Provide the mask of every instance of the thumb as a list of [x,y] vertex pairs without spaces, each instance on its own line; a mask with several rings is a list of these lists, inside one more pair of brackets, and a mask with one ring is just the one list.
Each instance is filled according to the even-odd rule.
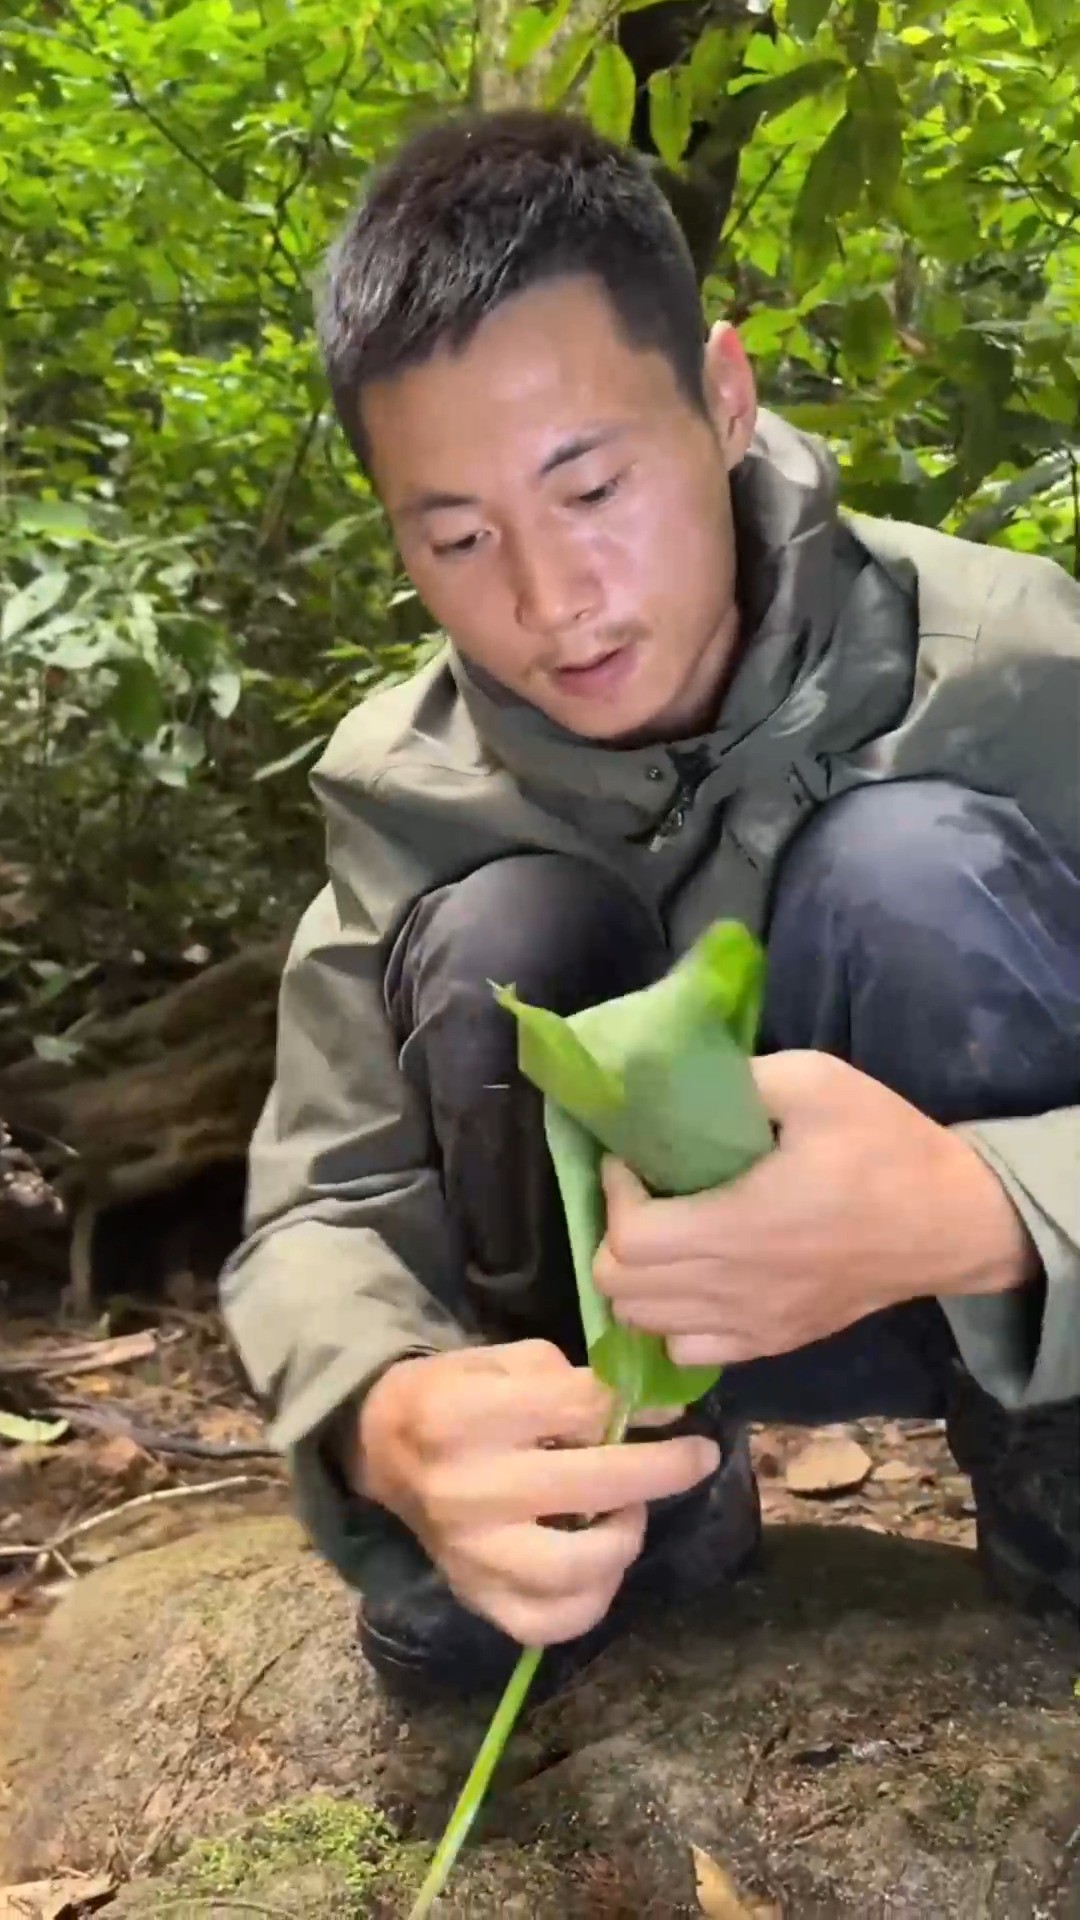
[[809,1119],[820,1118],[826,1107],[835,1105],[838,1075],[844,1074],[844,1063],[824,1054],[808,1050],[793,1050],[756,1057],[750,1063],[759,1095],[771,1120],[780,1128],[798,1128]]
[[608,1154],[602,1162],[601,1174],[609,1221],[616,1215],[646,1202],[649,1198],[648,1191],[634,1173],[622,1161]]

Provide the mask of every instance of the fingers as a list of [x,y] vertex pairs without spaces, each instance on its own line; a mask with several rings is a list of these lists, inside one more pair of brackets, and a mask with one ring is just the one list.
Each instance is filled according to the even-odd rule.
[[607,1612],[629,1567],[640,1553],[645,1536],[646,1510],[642,1506],[613,1515],[581,1533],[565,1533],[528,1524],[486,1529],[465,1537],[446,1569],[450,1583],[461,1598],[523,1644],[544,1645],[575,1637],[589,1630]]
[[753,1357],[737,1351],[737,1344],[730,1339],[707,1334],[685,1334],[672,1336],[667,1343],[669,1357],[675,1365],[682,1367],[728,1365],[739,1359]]
[[420,1485],[425,1510],[438,1533],[446,1538],[470,1528],[565,1515],[602,1515],[688,1491],[717,1468],[720,1452],[715,1442],[700,1436],[682,1436],[658,1442],[637,1442],[631,1447],[576,1448],[474,1456],[466,1473],[454,1459],[445,1466],[434,1465]]
[[533,1447],[547,1440],[592,1447],[602,1442],[611,1414],[614,1396],[587,1368],[575,1367],[556,1349],[538,1341],[521,1344],[534,1351],[519,1365],[504,1365],[501,1356],[514,1349],[491,1349],[496,1364],[445,1377],[438,1390],[417,1398],[414,1420],[415,1443],[420,1456],[432,1459],[464,1450]]
[[686,1411],[685,1405],[673,1406],[651,1407],[640,1409],[630,1420],[630,1430],[651,1429],[662,1429],[675,1424],[682,1418]]

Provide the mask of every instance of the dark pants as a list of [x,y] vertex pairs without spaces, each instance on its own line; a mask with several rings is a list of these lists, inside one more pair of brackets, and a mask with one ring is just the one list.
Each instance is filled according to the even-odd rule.
[[[846,1058],[942,1123],[1037,1113],[1075,1103],[1080,1083],[1080,873],[1074,860],[1047,844],[1011,803],[929,780],[866,788],[831,802],[798,837],[781,865],[768,927],[768,990],[762,1044],[769,1050],[813,1048]],[[639,903],[603,872],[558,856],[535,855],[495,863],[421,901],[398,941],[387,980],[389,1007],[401,1039],[403,1069],[429,1103],[471,1308],[491,1338],[543,1333],[580,1353],[573,1285],[562,1216],[542,1134],[539,1098],[516,1073],[514,1023],[494,1003],[489,982],[513,983],[522,998],[567,1013],[650,983],[672,960]],[[726,1368],[721,1388],[724,1410],[748,1419],[817,1423],[871,1415],[944,1417],[960,1370],[944,1313],[931,1301],[883,1312],[790,1355]],[[1032,1339],[1038,1334],[1039,1300],[1032,1294]],[[986,1420],[1009,1419],[990,1404]]]

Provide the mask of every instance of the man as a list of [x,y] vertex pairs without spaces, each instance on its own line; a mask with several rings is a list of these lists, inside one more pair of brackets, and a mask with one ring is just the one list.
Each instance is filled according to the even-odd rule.
[[[270,1402],[314,1539],[362,1594],[361,1645],[390,1684],[497,1687],[522,1641],[554,1647],[543,1671],[557,1685],[647,1598],[721,1586],[751,1557],[760,1523],[742,1423],[755,1417],[826,1421],[879,1413],[946,1417],[957,1460],[973,1476],[982,1555],[997,1588],[1023,1604],[1076,1616],[1080,1583],[1080,589],[1051,563],[836,513],[833,472],[821,449],[756,408],[752,374],[733,330],[704,333],[692,268],[672,217],[641,162],[562,116],[472,117],[419,136],[375,179],[331,257],[321,341],[339,418],[384,505],[415,588],[449,638],[449,650],[411,682],[368,700],[341,727],[314,776],[328,828],[329,883],[303,919],[283,981],[276,1083],[253,1142],[249,1237],[225,1272],[225,1312],[255,1384]],[[596,1277],[624,1321],[666,1335],[675,1360],[722,1363],[721,1386],[667,1430],[603,1449],[607,1396],[583,1367],[568,1252],[535,1096],[516,1071],[514,1031],[489,982],[565,1013],[648,984],[720,917],[740,918],[768,940],[769,980],[759,1084],[778,1131],[776,1151],[727,1189],[686,1200],[651,1199],[623,1166],[606,1168],[607,1230]]]

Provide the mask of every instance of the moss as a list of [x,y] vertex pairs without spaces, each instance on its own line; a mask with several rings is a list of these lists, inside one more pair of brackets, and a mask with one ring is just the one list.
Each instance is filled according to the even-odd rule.
[[372,1920],[372,1902],[395,1886],[403,1889],[415,1881],[419,1870],[418,1848],[403,1845],[384,1815],[361,1803],[318,1795],[266,1813],[236,1833],[195,1845],[178,1864],[173,1881],[177,1894],[205,1897],[255,1889],[269,1880],[316,1868],[331,1877],[343,1892],[342,1912],[352,1920]]

